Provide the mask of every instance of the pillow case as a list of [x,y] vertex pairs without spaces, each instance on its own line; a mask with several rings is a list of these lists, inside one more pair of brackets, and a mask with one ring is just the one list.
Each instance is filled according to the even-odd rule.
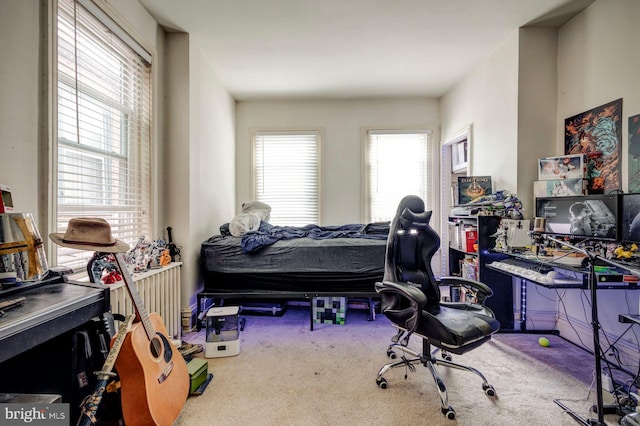
[[262,221],[268,222],[270,215],[271,207],[263,202],[257,201],[251,201],[242,204],[242,212],[234,217],[229,224],[229,230],[232,236],[236,237],[240,237],[246,233],[246,232],[258,230]]

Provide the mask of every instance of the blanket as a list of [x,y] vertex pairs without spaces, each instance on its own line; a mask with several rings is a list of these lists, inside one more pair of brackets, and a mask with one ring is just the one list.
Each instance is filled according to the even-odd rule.
[[241,239],[241,247],[244,253],[253,253],[280,240],[308,237],[314,239],[345,238],[362,238],[386,240],[389,229],[389,224],[370,224],[366,225],[360,224],[352,224],[332,226],[307,225],[303,227],[281,226],[275,226],[263,221],[258,230],[249,231],[244,234]]

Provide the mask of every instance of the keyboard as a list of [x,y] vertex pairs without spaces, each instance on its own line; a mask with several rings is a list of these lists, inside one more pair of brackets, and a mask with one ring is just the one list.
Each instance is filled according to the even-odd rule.
[[570,285],[583,286],[583,281],[582,277],[573,277],[559,272],[552,267],[511,258],[500,261],[495,261],[487,265],[491,268],[535,282],[543,284],[558,285]]

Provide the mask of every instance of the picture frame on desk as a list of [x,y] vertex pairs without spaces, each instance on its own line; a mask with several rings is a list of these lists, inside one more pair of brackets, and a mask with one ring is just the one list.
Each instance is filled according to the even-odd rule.
[[458,205],[462,205],[472,203],[476,199],[488,195],[492,193],[492,180],[491,176],[460,176],[457,183]]

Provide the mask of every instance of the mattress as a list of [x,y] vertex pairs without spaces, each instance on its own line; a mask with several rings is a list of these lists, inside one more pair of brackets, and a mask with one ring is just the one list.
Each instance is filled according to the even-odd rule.
[[278,241],[254,253],[245,254],[242,250],[240,238],[216,235],[204,242],[201,247],[201,270],[205,283],[205,290],[213,292],[238,291],[249,293],[264,291],[290,292],[294,293],[323,292],[341,293],[358,292],[375,293],[374,282],[383,278],[386,240],[361,238],[337,238],[325,239],[299,238]]

